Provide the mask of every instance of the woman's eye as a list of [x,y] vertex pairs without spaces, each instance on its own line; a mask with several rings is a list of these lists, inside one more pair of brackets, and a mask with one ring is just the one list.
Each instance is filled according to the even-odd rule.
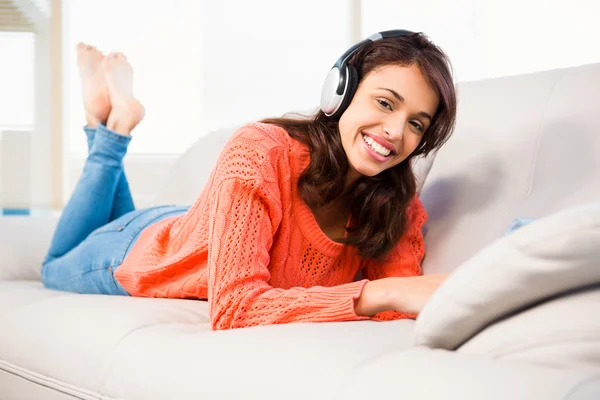
[[411,122],[411,124],[417,128],[420,132],[423,132],[423,128],[420,124],[415,122]]
[[380,105],[384,107],[390,109],[388,110],[392,110],[391,104],[384,100],[377,100]]

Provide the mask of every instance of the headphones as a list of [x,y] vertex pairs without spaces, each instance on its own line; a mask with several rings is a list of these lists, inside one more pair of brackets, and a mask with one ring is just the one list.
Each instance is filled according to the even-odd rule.
[[374,34],[352,46],[337,60],[332,68],[329,72],[322,87],[320,107],[326,116],[334,118],[340,117],[349,104],[357,89],[359,77],[355,67],[347,64],[350,58],[362,48],[369,43],[382,39],[409,35],[414,33],[406,30],[390,30]]

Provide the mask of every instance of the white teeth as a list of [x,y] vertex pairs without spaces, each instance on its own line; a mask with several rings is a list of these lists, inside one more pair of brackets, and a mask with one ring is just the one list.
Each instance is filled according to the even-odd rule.
[[364,141],[377,153],[382,156],[387,157],[391,152],[390,150],[385,148],[371,138],[363,134],[362,136]]

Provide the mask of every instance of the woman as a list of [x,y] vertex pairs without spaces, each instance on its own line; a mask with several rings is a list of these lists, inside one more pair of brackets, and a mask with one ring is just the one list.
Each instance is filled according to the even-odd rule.
[[[222,329],[281,323],[413,318],[446,276],[422,276],[420,265],[425,253],[421,228],[427,216],[416,194],[415,178],[410,166],[411,159],[438,149],[449,138],[455,122],[456,100],[450,66],[445,54],[421,34],[404,31],[392,31],[371,37],[348,50],[337,62],[324,87],[321,110],[309,119],[276,118],[241,127],[227,142],[203,192],[192,207],[166,206],[135,210],[122,164],[134,128],[144,116],[144,109],[132,94],[132,69],[122,54],[103,55],[92,46],[78,45],[78,58],[86,113],[89,154],[82,176],[62,214],[42,269],[42,280],[47,288],[83,293],[196,299],[209,300],[211,328]],[[340,70],[350,84],[337,91]]]

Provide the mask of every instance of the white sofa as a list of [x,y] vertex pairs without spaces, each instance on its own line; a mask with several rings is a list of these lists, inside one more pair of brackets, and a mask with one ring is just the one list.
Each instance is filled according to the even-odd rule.
[[[295,399],[494,399],[600,400],[600,298],[596,278],[600,265],[593,244],[584,241],[595,265],[587,265],[589,276],[567,269],[554,276],[555,262],[567,262],[560,252],[532,263],[533,274],[546,274],[544,279],[519,280],[519,263],[503,276],[503,248],[511,245],[502,234],[515,217],[542,217],[600,200],[600,89],[600,64],[459,84],[459,120],[454,136],[436,157],[418,163],[423,186],[420,196],[430,216],[425,233],[427,249],[424,273],[456,270],[416,321],[293,324],[214,332],[209,329],[207,303],[196,301],[81,295],[45,290],[39,281],[39,267],[57,220],[50,218],[5,217],[0,220],[0,399]],[[220,149],[231,130],[203,138],[183,155],[158,193],[156,204],[190,204],[201,190]],[[505,286],[499,292],[489,283],[469,276],[492,246],[497,255],[495,280]],[[588,219],[585,236],[566,234],[565,238],[597,238],[597,219]],[[559,292],[557,288],[576,289],[588,282],[586,290]],[[480,304],[461,308],[461,301],[474,301]],[[576,285],[568,277],[581,277]],[[513,346],[526,340],[527,346]]]

